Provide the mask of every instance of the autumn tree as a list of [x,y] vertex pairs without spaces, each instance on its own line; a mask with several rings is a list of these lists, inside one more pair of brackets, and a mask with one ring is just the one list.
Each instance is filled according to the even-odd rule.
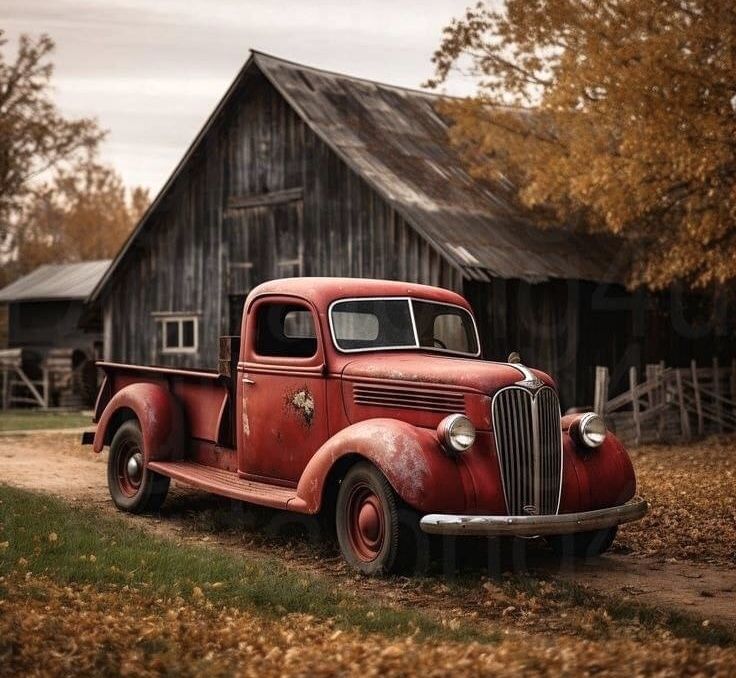
[[81,152],[95,148],[104,135],[93,119],[67,119],[59,110],[52,98],[50,85],[53,69],[50,57],[55,45],[49,36],[43,35],[36,39],[22,34],[14,58],[7,60],[4,51],[7,41],[0,30],[0,247],[0,255],[6,255],[16,247],[15,227],[28,200],[32,195],[36,181],[49,171],[73,159]]
[[46,262],[65,262],[109,258],[114,256],[149,204],[149,193],[140,187],[127,191],[119,174],[99,161],[94,153],[89,151],[77,160],[56,170],[51,180],[37,187],[18,227],[18,261],[22,262],[24,270],[30,270]]
[[[148,192],[140,188],[127,191],[118,173],[98,160],[98,147],[105,134],[93,119],[69,119],[62,115],[53,100],[51,87],[53,40],[44,34],[36,40],[24,35],[20,37],[16,56],[8,62],[0,49],[0,262],[0,287],[43,263],[75,261],[113,257],[149,203]],[[0,34],[0,48],[8,43]]]
[[730,0],[506,0],[500,10],[480,3],[447,26],[433,61],[437,70],[430,86],[438,87],[457,71],[477,79],[477,96],[445,105],[454,122],[450,134],[474,175],[491,181],[512,181],[518,198],[541,222],[618,233],[635,254],[631,284],[644,283],[656,289],[678,279],[704,286],[736,278],[736,71],[734,64],[736,5]]

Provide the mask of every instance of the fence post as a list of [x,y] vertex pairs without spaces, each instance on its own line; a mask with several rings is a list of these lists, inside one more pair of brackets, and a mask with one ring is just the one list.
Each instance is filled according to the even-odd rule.
[[691,440],[691,433],[689,419],[686,407],[685,406],[681,371],[679,368],[675,368],[675,375],[680,411],[681,427],[683,438],[688,441]]
[[42,367],[42,377],[43,399],[43,409],[49,409],[50,400],[49,396],[50,388],[49,373],[46,367]]
[[4,410],[8,408],[8,402],[7,404],[8,394],[8,372],[6,368],[2,367],[2,385],[2,409]]
[[718,357],[713,357],[713,390],[715,395],[714,402],[717,420],[718,432],[723,433],[722,403],[719,397],[721,395],[720,372]]
[[641,440],[641,427],[639,406],[640,408],[639,400],[636,392],[637,382],[637,370],[635,366],[629,368],[629,381],[632,403],[632,408],[635,431],[635,444],[640,444]]
[[605,405],[608,399],[609,375],[609,371],[608,367],[602,366],[596,366],[596,377],[594,395],[594,412],[602,416],[605,414]]
[[693,359],[691,362],[691,371],[695,402],[696,409],[698,420],[698,435],[703,437],[704,431],[704,423],[699,384],[698,380],[697,367],[696,361]]

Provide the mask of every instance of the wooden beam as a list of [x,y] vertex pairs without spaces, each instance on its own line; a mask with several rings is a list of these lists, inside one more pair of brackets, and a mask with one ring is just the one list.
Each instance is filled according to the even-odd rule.
[[723,425],[721,417],[720,385],[720,370],[718,358],[714,356],[713,361],[713,391],[715,395],[715,403],[717,415],[719,419],[718,424],[718,432],[723,433]]
[[637,369],[633,365],[629,370],[629,383],[632,402],[632,408],[635,431],[635,444],[639,444],[641,440],[640,403],[636,393],[637,387]]
[[594,411],[598,414],[602,416],[604,415],[608,398],[609,382],[609,372],[608,367],[602,366],[596,366],[596,377],[594,397]]
[[304,192],[302,187],[287,189],[265,193],[234,196],[230,196],[227,201],[227,209],[244,209],[263,206],[282,204],[295,201],[302,200]]
[[691,363],[692,385],[694,390],[694,394],[697,417],[698,417],[698,433],[700,437],[704,434],[704,423],[700,389],[698,379],[696,360],[692,359]]
[[678,367],[675,371],[676,386],[679,404],[682,434],[683,438],[687,441],[691,440],[691,433],[689,419],[684,396],[681,371]]

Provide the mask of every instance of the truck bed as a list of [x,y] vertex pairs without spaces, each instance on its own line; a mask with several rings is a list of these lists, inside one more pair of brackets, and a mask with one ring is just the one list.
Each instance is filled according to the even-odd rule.
[[193,442],[200,441],[230,448],[234,447],[232,439],[232,379],[213,370],[172,368],[123,364],[102,361],[96,364],[105,375],[98,397],[95,409],[95,421],[98,420],[105,407],[116,393],[130,384],[139,383],[150,383],[160,385],[174,394],[182,406],[185,419],[189,428],[188,433]]

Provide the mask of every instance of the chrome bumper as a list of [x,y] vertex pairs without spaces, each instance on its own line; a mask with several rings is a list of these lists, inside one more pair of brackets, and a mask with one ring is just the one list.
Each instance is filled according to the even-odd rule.
[[622,505],[603,509],[583,512],[553,515],[505,516],[434,514],[425,515],[421,519],[420,524],[422,531],[433,534],[481,536],[516,536],[523,537],[570,534],[608,528],[624,523],[641,519],[647,513],[648,505],[644,499],[637,497]]

